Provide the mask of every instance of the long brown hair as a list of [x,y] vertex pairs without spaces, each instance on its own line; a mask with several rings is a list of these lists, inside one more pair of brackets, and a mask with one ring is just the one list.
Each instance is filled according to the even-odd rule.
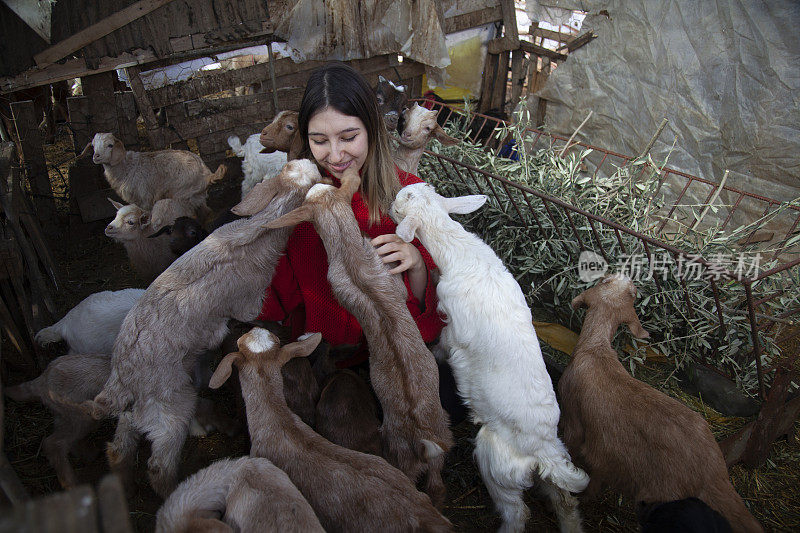
[[300,157],[308,158],[313,160],[308,139],[308,124],[313,115],[327,108],[331,108],[345,115],[357,117],[362,121],[366,128],[368,139],[368,152],[361,175],[361,192],[369,211],[369,220],[371,224],[379,222],[382,215],[386,214],[400,187],[399,182],[389,147],[389,140],[379,112],[376,98],[373,90],[359,72],[343,62],[331,62],[313,71],[307,83],[299,112],[299,132],[303,145]]

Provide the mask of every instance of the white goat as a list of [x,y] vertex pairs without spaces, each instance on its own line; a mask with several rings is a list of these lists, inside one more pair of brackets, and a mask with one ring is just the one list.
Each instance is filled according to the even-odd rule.
[[[177,203],[170,199],[159,200],[153,208],[155,216],[135,205],[124,205],[109,199],[117,210],[116,218],[105,228],[105,234],[124,246],[132,267],[143,278],[149,282],[161,273],[178,257],[170,248],[170,238],[167,234],[153,238],[155,230],[153,223],[154,217],[160,225],[170,224],[180,216],[185,216],[184,211],[175,208],[187,204]],[[161,206],[167,207],[162,211]]]
[[208,209],[206,205],[206,191],[209,184],[222,178],[225,172],[225,166],[221,164],[213,174],[198,155],[186,150],[161,150],[150,152],[126,151],[122,142],[111,133],[97,133],[87,145],[79,157],[86,155],[90,147],[94,148],[93,163],[103,165],[105,176],[111,186],[124,201],[137,205],[146,210],[150,210],[158,199],[175,198],[188,200],[201,216],[206,216]]
[[266,459],[255,457],[243,457],[235,460],[227,459],[220,460],[194,474],[181,483],[160,508],[156,516],[156,533],[191,533],[199,531],[236,531],[244,533],[277,532],[324,532],[312,508],[285,473]]
[[224,225],[178,259],[152,283],[125,319],[114,347],[111,374],[102,392],[84,406],[95,418],[120,415],[114,442],[109,448],[109,461],[114,467],[127,465],[134,455],[138,438],[143,433],[152,441],[152,455],[149,462],[149,475],[152,486],[164,496],[174,487],[180,454],[196,402],[196,395],[188,373],[199,353],[217,347],[225,337],[229,317],[244,322],[255,319],[260,311],[263,294],[270,282],[276,265],[289,237],[290,229],[271,231],[265,227],[268,222],[300,205],[308,189],[322,179],[316,166],[307,159],[288,162],[282,172],[272,180],[257,185],[243,201],[232,209],[236,214],[253,216]]
[[237,156],[243,158],[242,164],[243,180],[241,186],[241,197],[244,198],[254,185],[265,179],[269,179],[278,174],[287,161],[287,153],[277,150],[271,153],[262,153],[263,146],[260,142],[260,134],[253,134],[248,137],[244,146],[236,135],[228,137],[227,142]]
[[438,112],[434,110],[429,110],[415,103],[413,107],[407,108],[403,111],[404,124],[403,129],[393,153],[395,164],[403,170],[412,174],[416,174],[422,154],[430,138],[435,136],[443,145],[450,145],[458,143],[458,139],[452,137],[445,133],[437,121]]
[[115,340],[123,320],[131,308],[143,293],[144,289],[131,288],[118,291],[104,291],[92,294],[73,307],[63,318],[51,326],[41,329],[35,336],[35,342],[44,345],[63,340],[69,345],[69,354],[80,353],[86,354],[91,353],[111,354]]
[[562,530],[576,531],[581,529],[576,499],[569,493],[582,491],[589,482],[588,476],[573,465],[566,448],[557,435],[559,408],[532,323],[531,313],[518,284],[489,246],[449,217],[447,213],[469,213],[484,205],[486,196],[440,197],[431,185],[422,183],[406,186],[398,194],[389,212],[397,223],[397,235],[409,243],[417,235],[436,263],[441,274],[437,288],[440,310],[448,322],[441,335],[442,343],[450,349],[449,359],[460,394],[470,408],[474,422],[481,426],[476,438],[475,456],[484,482],[502,516],[502,531],[522,531],[530,512],[522,499],[522,491],[533,485],[537,475],[545,481],[543,487],[555,507]]

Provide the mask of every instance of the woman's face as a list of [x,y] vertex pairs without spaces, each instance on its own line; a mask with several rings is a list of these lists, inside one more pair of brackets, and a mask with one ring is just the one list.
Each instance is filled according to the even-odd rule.
[[364,124],[358,117],[346,115],[332,108],[325,108],[310,117],[308,128],[308,138],[311,151],[313,156],[318,163],[335,177],[340,179],[344,171],[351,167],[360,171],[366,160],[369,146],[367,130]]

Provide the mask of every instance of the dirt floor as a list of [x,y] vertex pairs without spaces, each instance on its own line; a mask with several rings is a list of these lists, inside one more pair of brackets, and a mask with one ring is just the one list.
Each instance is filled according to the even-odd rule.
[[[123,248],[104,236],[102,230],[106,221],[82,227],[76,225],[55,249],[62,275],[63,286],[57,296],[62,313],[93,292],[143,286],[128,265]],[[769,531],[800,531],[800,447],[796,437],[774,443],[768,462],[758,470],[751,471],[738,466],[732,468],[731,476],[735,486],[753,513]],[[444,513],[460,531],[491,531],[499,527],[499,521],[472,458],[473,441],[477,428],[467,421],[453,428],[457,444],[449,454],[444,473],[448,494]],[[6,409],[5,448],[9,461],[33,497],[61,490],[55,475],[42,453],[41,441],[52,430],[52,416],[39,404],[19,404],[8,399]],[[220,458],[241,456],[249,452],[249,443],[243,419],[239,419],[241,431],[233,438],[216,432],[204,437],[190,437],[183,451],[182,473],[188,475]],[[586,531],[638,531],[632,504],[607,491],[599,500],[580,503]],[[700,400],[686,397],[669,378],[671,368],[650,364],[639,369],[637,376],[681,399],[706,417],[718,439],[730,435],[748,421],[723,417],[705,406]],[[147,484],[145,470],[149,449],[140,448],[135,490],[128,499],[131,520],[138,531],[152,531],[160,501]],[[107,470],[103,449],[104,443],[112,438],[114,423],[106,420],[87,438],[79,456],[73,459],[79,479],[87,483],[96,483]],[[525,531],[558,531],[554,515],[532,490],[527,494],[532,516]],[[234,204],[239,193],[239,180],[233,171],[232,176],[215,185],[209,194],[209,204],[216,213]],[[213,399],[231,417],[237,417],[237,403],[234,390],[224,388],[204,395]],[[6,385],[20,382],[21,376],[5,375]],[[53,170],[54,181],[62,178]]]

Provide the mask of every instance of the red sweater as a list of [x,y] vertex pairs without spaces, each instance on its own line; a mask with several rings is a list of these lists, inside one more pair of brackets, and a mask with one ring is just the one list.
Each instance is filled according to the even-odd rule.
[[[363,332],[356,318],[341,306],[334,296],[327,278],[328,265],[325,247],[310,221],[296,226],[288,241],[285,254],[278,262],[271,286],[267,289],[261,313],[257,319],[276,321],[289,319],[294,338],[305,332],[321,332],[324,339],[334,346],[346,344],[365,346]],[[419,328],[424,342],[431,342],[439,335],[444,325],[436,310],[438,302],[429,271],[436,266],[431,257],[416,238],[412,243],[419,249],[428,270],[428,282],[425,290],[424,305],[412,294],[406,271],[402,275],[408,291],[407,306]],[[385,234],[395,233],[396,225],[387,215],[376,225],[369,225],[368,209],[359,191],[352,198],[352,208],[362,233],[372,238]],[[398,169],[398,176],[402,186],[423,181],[419,177]],[[358,364],[367,358],[366,350],[361,350],[356,356],[338,365],[345,366]],[[339,185],[337,178],[332,178],[335,184]]]

